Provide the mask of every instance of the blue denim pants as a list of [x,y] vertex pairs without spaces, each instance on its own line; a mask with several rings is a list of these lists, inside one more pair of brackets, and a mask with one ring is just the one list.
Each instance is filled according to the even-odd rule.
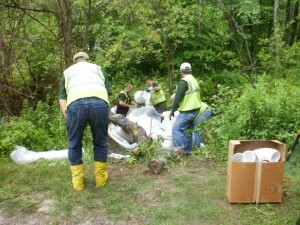
[[108,146],[107,137],[109,118],[109,107],[107,103],[101,99],[92,97],[93,98],[85,98],[79,99],[73,102],[68,106],[67,111],[66,123],[68,135],[69,142],[68,147],[68,157],[71,165],[82,164],[82,141],[84,132],[87,125],[89,123],[93,138],[94,161],[106,162],[107,158]]
[[[197,126],[201,126],[201,124],[205,122],[211,115],[212,111],[208,108],[196,119],[195,124],[196,128]],[[194,132],[194,142],[195,146],[199,147],[201,146],[202,138],[202,129],[200,130],[198,130]]]
[[[194,121],[199,111],[200,110],[198,110],[186,113],[182,113],[182,112],[178,115],[174,124],[173,123],[172,131],[173,143],[175,147],[184,147],[185,153],[186,154],[190,154],[192,151],[192,145],[193,137],[192,132],[194,128]],[[187,131],[189,130],[191,131],[188,135]]]

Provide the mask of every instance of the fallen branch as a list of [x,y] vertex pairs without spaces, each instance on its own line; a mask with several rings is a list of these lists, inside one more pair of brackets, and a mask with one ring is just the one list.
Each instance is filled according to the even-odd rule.
[[136,124],[132,122],[122,115],[110,112],[109,118],[110,122],[121,127],[121,128],[125,133],[129,135],[129,138],[127,138],[131,140],[126,140],[130,143],[138,143],[148,137],[144,129]]

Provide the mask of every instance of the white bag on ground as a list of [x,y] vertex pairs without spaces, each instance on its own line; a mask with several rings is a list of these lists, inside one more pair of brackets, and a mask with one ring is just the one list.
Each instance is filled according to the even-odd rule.
[[[15,163],[20,164],[29,164],[36,161],[40,159],[52,160],[57,159],[67,159],[68,157],[68,151],[67,149],[63,150],[53,150],[41,152],[37,152],[29,150],[22,146],[15,146],[14,150],[10,155],[10,156]],[[84,149],[82,149],[83,151],[84,153]]]

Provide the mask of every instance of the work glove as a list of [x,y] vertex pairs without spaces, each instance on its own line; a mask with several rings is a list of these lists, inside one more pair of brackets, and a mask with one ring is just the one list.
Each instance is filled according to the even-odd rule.
[[150,88],[146,89],[146,92],[151,92],[152,89],[153,91],[153,87],[148,87]]
[[162,123],[164,119],[164,117],[162,116],[160,116],[160,122]]
[[169,116],[170,122],[171,120],[172,115],[174,118],[174,111],[171,110]]

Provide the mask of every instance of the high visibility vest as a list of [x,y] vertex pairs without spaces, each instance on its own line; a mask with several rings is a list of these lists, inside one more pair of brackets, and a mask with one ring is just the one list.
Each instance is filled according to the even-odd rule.
[[64,71],[65,85],[67,96],[67,106],[74,101],[81,98],[96,97],[101,99],[105,101],[109,104],[108,99],[108,95],[107,91],[105,87],[105,79],[100,66],[91,63],[85,62],[79,62],[69,67],[69,68]]
[[206,103],[202,102],[201,103],[199,113],[199,115],[203,114],[204,112],[208,107],[208,105]]
[[201,103],[201,104],[198,115],[196,117],[194,120],[196,123],[196,121],[205,111],[208,107],[208,105],[206,103],[202,102]]
[[152,105],[156,105],[162,102],[166,101],[165,95],[163,90],[162,89],[158,91],[152,90],[151,91],[151,96],[150,101]]
[[127,92],[126,91],[122,91],[118,94],[124,93],[122,94],[125,94],[125,103],[128,104],[130,103],[130,99]]
[[200,89],[199,85],[197,81],[191,74],[187,75],[181,80],[185,80],[188,84],[188,89],[185,93],[185,95],[182,101],[180,102],[179,107],[179,111],[187,111],[199,109],[201,105]]

